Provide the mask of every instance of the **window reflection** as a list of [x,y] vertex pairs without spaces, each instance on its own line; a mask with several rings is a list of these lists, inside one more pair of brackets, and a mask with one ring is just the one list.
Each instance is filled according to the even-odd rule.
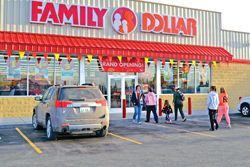
[[108,73],[106,72],[102,72],[102,68],[101,67],[98,59],[97,58],[93,58],[92,62],[90,64],[85,58],[85,82],[88,83],[93,83],[97,86],[98,86],[101,91],[104,95],[106,98],[107,94],[107,79]]
[[71,58],[71,60],[69,60],[65,57],[62,57],[58,60],[60,61],[55,61],[56,80],[56,84],[65,85],[75,85],[79,84],[79,63],[77,58]]
[[161,82],[162,90],[162,94],[169,94],[173,93],[173,88],[176,84],[177,86],[177,78],[178,70],[177,63],[171,64],[168,62],[164,63],[166,64],[162,64],[161,69]]
[[141,86],[142,84],[142,89],[144,92],[145,94],[148,90],[149,85],[154,90],[156,90],[156,69],[155,62],[153,61],[149,61],[147,65],[145,65],[145,72],[143,73],[139,73],[138,76],[138,82]]
[[26,96],[27,94],[27,63],[26,56],[22,59],[18,58],[20,57],[12,54],[9,58],[5,55],[0,55],[0,96]]
[[[162,94],[172,94],[173,92],[172,88],[175,86],[179,86],[181,89],[184,93],[207,93],[209,92],[210,80],[210,68],[208,64],[204,64],[196,63],[196,65],[193,64],[189,62],[180,62],[178,67],[178,62],[174,62],[172,65],[168,62],[161,66],[161,78]],[[178,75],[179,77],[179,85],[178,84]]]
[[[37,55],[35,58],[26,54],[22,59],[19,58],[19,54],[15,52],[15,55],[11,55],[8,59],[8,55],[0,55],[0,96],[19,96],[36,95],[43,94],[50,86],[54,84],[69,85],[74,85],[79,84],[79,63],[77,58],[74,58],[69,62],[66,57],[61,56],[60,61],[54,60],[54,55],[50,55],[45,61],[44,55]],[[56,83],[54,80],[54,75],[56,75]],[[29,89],[27,92],[27,84]]]
[[54,58],[50,57],[46,60],[45,59],[43,56],[38,56],[35,58],[31,57],[29,63],[29,95],[39,95],[44,93],[48,88],[49,87],[54,84]]
[[207,93],[209,92],[210,80],[210,68],[208,64],[200,64],[195,67],[197,68],[196,77],[197,93]]
[[183,93],[195,93],[195,79],[194,81],[195,75],[195,68],[192,64],[188,63],[180,63],[179,69],[180,87],[182,89]]

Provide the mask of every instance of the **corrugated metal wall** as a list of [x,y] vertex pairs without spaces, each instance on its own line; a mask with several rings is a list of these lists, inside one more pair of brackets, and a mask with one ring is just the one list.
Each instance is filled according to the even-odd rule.
[[[29,21],[29,8],[30,0],[0,0],[0,31],[6,31],[29,32],[36,33],[57,34],[76,36],[107,38],[124,39],[136,40],[153,41],[174,43],[215,46],[221,46],[221,37],[220,33],[221,23],[221,14],[216,12],[212,12],[201,10],[191,9],[160,4],[142,2],[133,0],[49,0],[58,3],[75,4],[100,7],[110,9],[106,16],[105,29],[101,29],[82,28],[72,27],[69,25],[61,26],[57,26],[50,24],[31,24]],[[181,36],[146,33],[140,32],[140,24],[138,24],[136,31],[128,35],[120,35],[113,31],[111,27],[111,14],[114,8],[124,6],[129,7],[137,13],[139,17],[142,12],[158,13],[164,15],[170,15],[174,16],[195,18],[197,21],[197,37],[185,37]]]
[[232,58],[237,59],[250,60],[250,33],[239,32],[233,31],[223,30],[221,31],[222,37],[222,44],[224,48],[228,51],[235,57]]

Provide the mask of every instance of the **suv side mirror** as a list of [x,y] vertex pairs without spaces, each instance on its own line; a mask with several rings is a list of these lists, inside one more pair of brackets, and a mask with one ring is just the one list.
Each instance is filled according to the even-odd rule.
[[36,96],[35,99],[37,101],[42,101],[42,96],[40,95],[38,96]]

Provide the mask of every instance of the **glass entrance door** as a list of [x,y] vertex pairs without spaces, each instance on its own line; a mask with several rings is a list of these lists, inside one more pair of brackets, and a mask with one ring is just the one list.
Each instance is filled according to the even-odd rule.
[[133,91],[138,81],[137,78],[137,76],[116,75],[109,75],[108,78],[108,100],[110,108],[121,108],[122,106],[122,100],[125,99],[126,99],[126,107],[132,107],[131,98]]
[[110,90],[111,92],[110,97],[111,95],[110,106],[112,108],[121,108],[121,79],[119,78],[111,78],[110,85]]
[[132,102],[131,104],[131,99],[133,91],[136,85],[135,84],[135,78],[125,78],[125,89],[126,107],[133,107]]

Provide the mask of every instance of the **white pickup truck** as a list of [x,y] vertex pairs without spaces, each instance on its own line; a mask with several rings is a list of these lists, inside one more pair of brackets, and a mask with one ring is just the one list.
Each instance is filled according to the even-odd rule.
[[241,98],[239,103],[237,107],[237,110],[241,112],[243,116],[250,116],[250,96],[242,98]]

